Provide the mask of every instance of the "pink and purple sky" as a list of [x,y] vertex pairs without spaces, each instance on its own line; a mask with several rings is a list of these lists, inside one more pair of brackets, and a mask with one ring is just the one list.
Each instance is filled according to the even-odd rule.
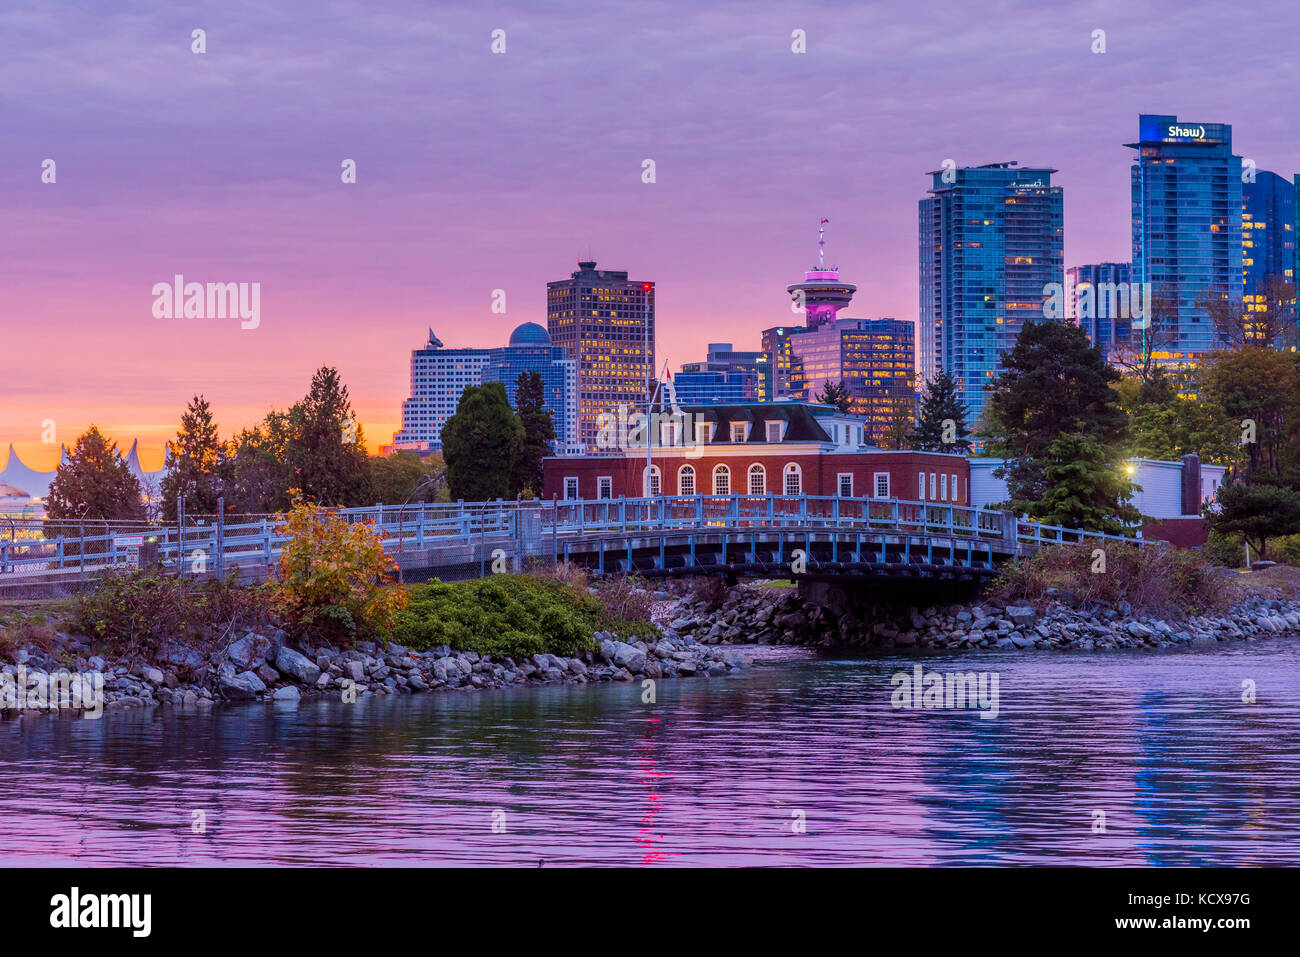
[[[124,444],[139,436],[145,467],[155,467],[190,395],[204,392],[225,435],[300,397],[320,364],[339,367],[373,446],[392,438],[407,391],[409,354],[432,327],[447,346],[497,345],[522,321],[545,322],[545,286],[587,256],[658,284],[659,356],[675,369],[718,340],[756,349],[760,329],[794,320],[783,287],[815,262],[817,220],[828,216],[827,255],[860,289],[848,315],[917,318],[916,203],[946,157],[964,165],[1013,160],[1055,167],[1065,191],[1066,263],[1129,259],[1128,169],[1140,111],[1233,124],[1235,151],[1288,178],[1300,165],[1300,13],[1290,0],[1241,7],[1217,2],[935,3],[627,3],[207,2],[14,2],[0,7],[0,184],[0,455],[11,440],[30,466],[53,468],[58,446],[40,442],[44,419],[69,446],[92,420]],[[154,319],[152,287],[180,272],[190,281],[262,283],[261,326],[243,331],[235,319]],[[507,314],[491,313],[492,290],[507,290]],[[340,182],[342,160],[357,161],[357,184]],[[791,53],[792,30],[806,30],[807,54]],[[656,160],[657,183],[641,183],[642,159]],[[506,54],[490,52],[492,30],[506,30]],[[191,53],[192,30],[205,29],[207,53]],[[56,160],[57,183],[40,182],[44,159]],[[1106,54],[1091,53],[1093,30],[1106,30]]]

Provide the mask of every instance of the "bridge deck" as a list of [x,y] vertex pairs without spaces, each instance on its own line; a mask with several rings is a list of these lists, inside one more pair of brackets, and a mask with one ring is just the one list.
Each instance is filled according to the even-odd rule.
[[[458,576],[488,573],[494,558],[506,558],[513,569],[531,561],[571,561],[604,573],[686,574],[775,572],[800,560],[807,574],[942,575],[988,575],[1000,562],[1047,545],[1079,542],[1144,544],[1142,539],[1085,532],[1029,522],[1007,513],[943,503],[882,499],[798,496],[695,496],[586,501],[453,503],[337,510],[348,522],[370,522],[383,536],[385,546],[404,568],[458,570]],[[124,534],[144,536],[164,566],[197,574],[221,573],[230,566],[265,569],[274,563],[284,542],[276,516],[257,516],[179,528],[135,523],[96,522],[90,535],[77,523],[8,521],[9,540],[0,537],[0,586],[84,578],[131,562],[136,554],[122,543]]]

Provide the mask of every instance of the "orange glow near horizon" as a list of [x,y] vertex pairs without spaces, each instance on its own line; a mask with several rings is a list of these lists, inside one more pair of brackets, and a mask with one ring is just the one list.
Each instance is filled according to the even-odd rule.
[[[159,471],[163,466],[166,442],[174,437],[174,428],[167,435],[160,435],[159,427],[107,426],[95,423],[106,436],[117,444],[120,454],[127,455],[133,442],[138,442],[137,453],[142,469],[147,472]],[[58,466],[60,443],[50,444],[39,441],[16,441],[11,442],[15,453],[31,470],[46,472],[54,471]],[[380,445],[391,445],[392,435],[401,428],[399,422],[363,421],[362,425],[367,451],[372,455],[378,454]],[[91,423],[86,423],[72,431],[67,439],[60,438],[70,451],[76,440]],[[0,445],[0,470],[7,464],[8,442]],[[231,436],[223,430],[223,440]],[[242,424],[233,431],[246,426]]]

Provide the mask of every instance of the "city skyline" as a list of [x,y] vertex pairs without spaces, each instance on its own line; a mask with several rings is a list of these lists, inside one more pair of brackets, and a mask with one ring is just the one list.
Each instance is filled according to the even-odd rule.
[[[816,261],[816,221],[828,217],[827,258],[858,286],[854,314],[917,320],[915,205],[931,169],[1009,161],[1053,167],[1064,190],[1065,265],[1128,260],[1130,143],[1138,113],[1163,113],[1234,126],[1234,152],[1291,179],[1300,142],[1288,116],[1263,104],[1288,101],[1298,76],[1286,33],[1270,30],[1268,13],[1250,19],[1212,5],[1158,4],[1141,13],[1094,3],[1047,12],[1025,3],[998,24],[971,24],[962,41],[936,47],[904,11],[757,6],[638,19],[562,6],[544,18],[519,5],[489,14],[447,13],[437,19],[367,16],[348,4],[319,14],[311,24],[241,3],[236,17],[213,5],[141,21],[19,5],[0,14],[6,57],[0,76],[48,76],[42,90],[12,103],[10,131],[0,162],[6,187],[0,282],[6,292],[0,440],[42,469],[93,420],[154,468],[191,394],[205,393],[225,436],[302,396],[316,366],[338,366],[373,448],[398,429],[411,348],[431,325],[450,348],[500,343],[522,322],[546,323],[545,285],[587,257],[657,283],[657,365],[697,361],[716,340],[756,349],[761,329],[801,323],[783,290]],[[261,282],[263,315],[256,330],[225,320],[162,320],[151,315],[151,286],[178,273],[202,282]],[[1238,71],[1231,86],[1214,78],[1247,58],[1268,68]],[[997,64],[1023,64],[1037,79],[1031,90]],[[589,103],[591,114],[556,114],[550,101]],[[190,31],[207,29],[207,53],[190,52]],[[357,160],[357,184],[340,183],[340,162]],[[807,54],[791,53],[791,30],[807,30]],[[43,159],[57,160],[57,183],[40,183]],[[490,54],[491,33],[506,29],[507,53]],[[1107,53],[1090,53],[1094,29],[1107,29]],[[493,290],[507,291],[506,313],[491,312]],[[643,159],[656,160],[656,183],[642,183]],[[56,442],[40,443],[45,419],[57,423]],[[101,64],[123,65],[107,83]]]

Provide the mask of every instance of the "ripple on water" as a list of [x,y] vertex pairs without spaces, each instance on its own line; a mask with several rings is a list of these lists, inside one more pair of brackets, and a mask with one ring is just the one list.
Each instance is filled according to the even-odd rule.
[[[47,718],[0,722],[0,754],[8,785],[0,795],[0,863],[53,865],[184,864],[204,865],[645,864],[839,865],[1152,864],[1197,865],[1300,863],[1300,642],[1278,639],[1214,652],[914,655],[822,659],[804,649],[748,647],[761,660],[741,677],[658,682],[656,703],[643,705],[640,682],[368,699],[354,705],[308,701],[297,707],[231,706],[205,713],[123,712],[95,721]],[[974,711],[892,709],[890,676],[919,664],[928,671],[984,671],[998,676],[998,717],[985,721]],[[1241,703],[1245,679],[1255,682],[1257,702]]]

